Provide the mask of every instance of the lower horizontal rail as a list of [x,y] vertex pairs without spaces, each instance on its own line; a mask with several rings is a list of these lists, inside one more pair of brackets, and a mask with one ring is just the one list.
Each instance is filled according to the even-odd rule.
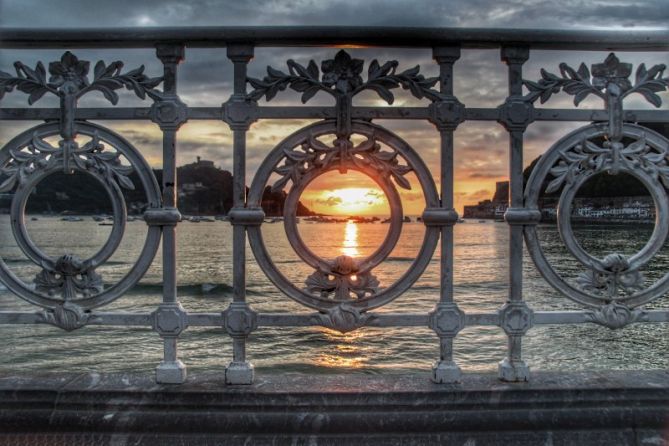
[[[322,313],[312,313],[289,314],[277,313],[258,313],[258,327],[291,327],[326,326],[321,321]],[[368,321],[362,326],[371,327],[428,327],[429,315],[421,313],[380,313],[370,312]],[[100,312],[93,312],[89,318],[87,325],[100,326],[139,326],[150,327],[152,323],[152,313]],[[590,312],[584,311],[536,311],[534,315],[533,324],[540,325],[579,324],[592,322]],[[0,325],[6,325],[47,324],[40,312],[22,312],[0,311]],[[223,324],[223,317],[221,313],[187,313],[188,325],[192,327],[218,327],[225,331]],[[465,326],[499,326],[499,315],[495,313],[466,313],[465,318]],[[669,310],[650,310],[643,313],[643,317],[635,323],[658,323],[669,322]]]

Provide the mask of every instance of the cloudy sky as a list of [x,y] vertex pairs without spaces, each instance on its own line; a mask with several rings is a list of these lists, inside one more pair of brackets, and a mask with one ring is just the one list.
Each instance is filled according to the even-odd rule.
[[[219,1],[211,0],[171,1],[106,0],[0,0],[0,26],[30,28],[186,26],[211,25],[331,25],[485,27],[556,29],[613,29],[626,30],[665,29],[669,23],[669,0],[582,0],[514,0],[510,1],[478,0],[459,1],[441,0],[420,1],[342,0],[321,1],[315,0]],[[462,124],[456,133],[456,207],[461,212],[462,206],[492,196],[495,182],[507,179],[507,133],[496,123],[470,123]],[[180,96],[191,106],[218,106],[230,96],[231,67],[222,49],[193,49],[187,51],[186,61],[180,67]],[[465,51],[456,66],[455,94],[465,105],[473,107],[495,107],[503,101],[506,93],[506,72],[497,50]],[[210,121],[192,121],[182,128],[179,139],[179,164],[192,162],[198,155],[228,169],[231,165],[231,134],[224,123]],[[307,122],[295,121],[265,121],[254,124],[249,135],[248,174],[250,178],[266,153],[280,140]],[[336,50],[331,48],[259,48],[250,66],[250,75],[261,78],[268,64],[284,70],[286,59],[292,58],[304,64],[313,58],[318,62],[332,57]],[[419,151],[438,180],[438,139],[431,124],[410,122],[378,122],[397,132]],[[582,61],[588,64],[604,61],[606,52],[568,53],[536,51],[526,65],[524,78],[538,80],[541,67],[556,73],[559,62],[566,62],[575,67]],[[153,166],[160,166],[160,132],[154,125],[134,122],[109,122],[105,124],[120,132],[139,147]],[[381,62],[392,59],[400,60],[400,69],[419,64],[426,75],[435,75],[437,71],[428,50],[356,49],[349,52],[369,63],[375,57]],[[149,75],[160,75],[160,68],[151,50],[77,50],[76,55],[87,60],[122,60],[128,69],[144,64]],[[563,134],[581,123],[534,123],[526,134],[526,164],[538,156]],[[46,63],[60,58],[61,51],[25,50],[1,50],[0,71],[12,71],[12,63],[17,59],[33,67],[39,59]],[[333,179],[319,182],[318,187],[330,192],[322,193],[313,191],[309,199],[312,204],[337,203],[336,194],[329,193],[346,184],[361,186],[360,178],[338,183]],[[620,59],[635,64],[669,64],[668,53],[622,54]],[[6,123],[0,123],[0,143],[28,127],[31,123]],[[415,192],[403,196],[409,213],[419,213],[422,206],[420,195]],[[299,94],[288,91],[279,95],[272,105],[299,104]],[[25,94],[13,93],[3,99],[2,106],[27,106]],[[561,93],[548,103],[549,107],[572,107],[571,98]],[[91,94],[80,102],[80,106],[107,106],[101,96]],[[372,94],[361,96],[357,105],[382,105],[381,101]],[[421,105],[418,101],[398,92],[395,105]],[[120,106],[142,105],[141,101],[127,94],[121,96]],[[639,98],[630,98],[626,106],[630,108],[652,108]],[[44,97],[38,106],[57,106],[57,99]],[[599,101],[592,99],[584,102],[580,107],[601,108]],[[329,104],[329,98],[317,96],[312,104]],[[663,108],[668,108],[669,96],[665,92]]]

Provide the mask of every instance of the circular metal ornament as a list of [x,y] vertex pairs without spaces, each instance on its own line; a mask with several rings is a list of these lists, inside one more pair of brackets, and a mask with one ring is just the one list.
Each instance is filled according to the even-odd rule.
[[[141,279],[154,258],[160,242],[160,227],[149,225],[144,245],[137,261],[120,281],[107,288],[102,285],[102,278],[94,271],[114,254],[120,243],[124,234],[127,211],[121,187],[135,187],[126,175],[131,170],[137,173],[144,190],[149,209],[160,207],[161,199],[160,189],[150,167],[137,149],[121,136],[104,127],[86,122],[76,122],[77,134],[88,136],[91,140],[81,147],[75,146],[73,152],[65,153],[63,146],[53,147],[44,139],[59,135],[59,123],[48,123],[34,127],[16,136],[0,150],[0,167],[5,176],[9,175],[2,186],[17,187],[11,205],[11,220],[12,230],[19,247],[31,261],[43,269],[36,277],[34,287],[27,284],[17,277],[0,257],[0,278],[13,293],[32,304],[61,312],[64,304],[69,311],[78,312],[102,306],[117,299]],[[89,258],[83,260],[69,254],[56,258],[50,257],[37,247],[30,238],[25,225],[25,207],[32,189],[49,175],[64,171],[85,173],[102,185],[111,200],[113,213],[113,227],[107,240],[98,252]],[[120,164],[121,155],[130,165]],[[105,150],[106,146],[112,147],[114,151]]]
[[[370,271],[385,259],[395,247],[401,233],[403,215],[400,197],[393,181],[403,187],[411,187],[403,175],[410,171],[414,172],[423,191],[427,207],[439,207],[437,190],[429,170],[411,146],[392,132],[368,122],[353,121],[352,134],[367,138],[356,146],[348,139],[335,139],[331,146],[318,139],[328,136],[335,138],[336,126],[335,121],[322,121],[299,130],[286,138],[271,151],[259,168],[250,187],[248,201],[248,208],[260,208],[263,193],[273,174],[277,173],[283,177],[275,183],[275,187],[282,188],[291,181],[284,208],[284,226],[291,245],[301,259],[317,271],[306,280],[307,289],[299,288],[283,275],[273,263],[264,243],[260,226],[247,226],[249,242],[260,267],[274,284],[289,297],[311,308],[326,311],[345,304],[364,311],[379,307],[395,299],[409,288],[420,276],[429,263],[438,241],[439,231],[437,227],[427,225],[421,248],[414,262],[400,278],[387,288],[377,289],[372,282],[376,280]],[[349,169],[363,173],[375,181],[386,195],[391,209],[390,227],[382,245],[368,257],[358,260],[343,255],[334,260],[323,259],[308,248],[297,231],[295,214],[300,196],[309,184],[318,177],[338,168],[343,173]],[[318,281],[327,281],[337,287],[334,297],[315,291]],[[380,150],[380,144],[386,146],[390,151]],[[401,158],[407,165],[400,165],[397,158]]]
[[[525,189],[525,208],[537,210],[544,183],[549,174],[554,177],[545,190],[551,193],[562,188],[558,204],[558,230],[567,250],[587,269],[578,277],[576,285],[563,279],[547,260],[537,236],[536,225],[525,225],[525,237],[529,252],[540,273],[554,288],[569,298],[587,307],[598,308],[613,302],[632,308],[642,305],[663,295],[669,290],[669,272],[650,287],[643,288],[644,277],[639,270],[652,259],[663,246],[669,234],[669,197],[665,188],[669,185],[669,169],[668,165],[669,140],[652,130],[634,124],[623,124],[623,142],[607,142],[608,125],[602,123],[582,127],[565,136],[551,147],[541,158],[535,167]],[[615,253],[599,259],[584,250],[574,235],[571,224],[571,207],[578,190],[591,178],[597,175],[616,175],[621,173],[633,176],[647,188],[654,202],[656,212],[655,227],[649,240],[640,251],[629,257]],[[601,146],[595,141],[606,140]]]

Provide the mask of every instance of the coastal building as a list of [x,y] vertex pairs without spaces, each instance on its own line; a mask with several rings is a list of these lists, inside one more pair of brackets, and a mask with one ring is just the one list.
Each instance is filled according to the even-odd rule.
[[[621,222],[629,221],[651,223],[655,220],[655,206],[650,196],[638,195],[639,196],[615,197],[575,197],[572,208],[572,220],[584,222],[590,221]],[[508,206],[509,181],[496,182],[496,190],[493,198],[481,201],[476,205],[464,206],[464,218],[491,219],[502,220]],[[546,222],[554,222],[557,218],[558,196],[545,196],[539,202],[542,220]]]
[[476,205],[472,205],[464,206],[464,218],[495,219],[503,219],[503,216],[508,207],[509,195],[509,182],[507,181],[496,182],[496,189],[494,194],[492,200],[485,200],[481,201]]

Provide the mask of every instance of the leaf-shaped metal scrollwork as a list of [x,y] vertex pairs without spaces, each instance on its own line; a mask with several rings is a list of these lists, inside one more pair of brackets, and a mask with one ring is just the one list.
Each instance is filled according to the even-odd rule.
[[144,65],[122,74],[123,62],[116,61],[107,66],[103,61],[98,61],[95,66],[92,82],[88,77],[90,62],[81,60],[67,50],[62,56],[60,60],[49,64],[49,71],[50,77],[47,82],[47,75],[44,65],[39,61],[34,70],[20,62],[15,62],[16,75],[0,71],[0,99],[15,88],[29,95],[28,102],[32,105],[48,92],[57,95],[65,94],[64,89],[69,88],[74,89],[76,97],[81,97],[87,92],[96,90],[102,92],[105,98],[115,105],[118,101],[118,94],[114,91],[123,87],[133,91],[141,100],[148,96],[155,100],[160,100],[162,93],[154,89],[163,81],[162,77],[149,77],[144,74]]
[[102,277],[96,273],[90,262],[85,262],[73,255],[64,255],[57,260],[53,266],[45,266],[43,270],[37,274],[34,281],[36,286],[37,291],[46,293],[50,296],[55,296],[60,295],[63,299],[67,300],[76,298],[80,296],[89,297],[104,291]]
[[319,91],[323,91],[333,96],[351,97],[365,90],[375,91],[381,98],[390,104],[394,103],[394,96],[391,90],[400,87],[410,91],[412,95],[420,99],[426,98],[432,101],[443,100],[444,96],[433,88],[438,81],[438,77],[426,78],[421,74],[419,65],[397,74],[398,61],[389,61],[382,65],[375,59],[369,65],[367,82],[363,81],[361,76],[365,62],[360,59],[353,59],[345,50],[340,50],[334,58],[322,62],[320,71],[314,59],[305,67],[291,59],[287,61],[288,73],[267,66],[267,75],[262,80],[248,77],[247,82],[255,89],[248,94],[248,99],[256,101],[264,96],[268,102],[275,97],[278,92],[289,88],[302,93],[301,99],[304,104]]
[[586,313],[586,319],[591,322],[607,327],[613,330],[622,328],[634,322],[641,321],[647,318],[647,314],[641,310],[635,309],[633,310],[624,305],[619,304],[614,302],[603,306],[595,310]]
[[315,322],[328,328],[337,330],[343,333],[349,332],[358,329],[374,319],[375,316],[366,312],[362,312],[358,309],[347,304],[343,303],[330,309],[323,313],[319,313],[316,317]]
[[669,78],[662,76],[666,67],[663,63],[656,65],[649,69],[642,63],[637,68],[634,86],[629,79],[632,72],[632,64],[620,62],[614,53],[610,53],[603,63],[592,65],[592,73],[583,62],[576,71],[565,63],[560,64],[560,76],[556,75],[542,69],[541,74],[542,78],[538,81],[522,80],[529,92],[524,98],[531,103],[539,99],[542,104],[549,100],[553,94],[563,91],[574,96],[574,103],[577,107],[581,101],[591,94],[606,100],[607,95],[612,95],[621,99],[633,93],[641,94],[645,99],[656,107],[661,107],[662,100],[656,93],[664,91],[669,87]]
[[653,149],[647,143],[644,134],[639,139],[626,145],[622,143],[606,141],[600,146],[592,141],[585,139],[567,150],[561,151],[560,161],[549,171],[555,177],[547,186],[546,193],[551,193],[560,189],[564,183],[572,184],[576,177],[587,171],[600,172],[605,171],[614,175],[619,173],[621,169],[628,171],[639,169],[643,171],[655,180],[660,180],[665,187],[669,188],[669,167],[667,163],[667,151],[663,149]]
[[71,302],[67,301],[50,310],[44,310],[38,314],[39,318],[44,322],[55,326],[67,331],[71,331],[85,326],[92,318],[91,313],[86,311],[79,306]]
[[11,157],[9,162],[0,170],[0,174],[7,177],[0,185],[0,192],[10,191],[16,184],[21,185],[25,183],[29,176],[40,171],[48,170],[55,166],[62,165],[71,160],[81,171],[92,171],[98,173],[110,184],[115,183],[124,188],[134,190],[134,185],[128,176],[133,170],[132,166],[121,164],[121,153],[117,151],[105,151],[105,147],[96,131],[92,136],[90,140],[81,147],[67,153],[58,147],[54,147],[46,141],[33,134],[31,143],[23,148],[10,150]]
[[628,258],[621,254],[615,253],[607,256],[601,261],[601,268],[597,269],[593,268],[580,274],[576,281],[583,290],[612,299],[618,297],[621,290],[628,295],[643,289],[644,276],[640,271],[630,268],[630,263]]
[[273,191],[281,190],[290,181],[297,185],[303,176],[316,169],[324,170],[333,165],[338,165],[341,172],[346,172],[347,166],[356,166],[362,168],[372,167],[383,178],[393,178],[397,185],[405,189],[411,189],[411,185],[404,175],[412,171],[410,166],[401,164],[398,159],[399,153],[395,150],[384,150],[373,134],[357,145],[347,138],[336,138],[332,145],[327,145],[312,135],[309,139],[296,148],[284,149],[285,159],[284,164],[277,167],[273,170],[281,176],[272,186]]

